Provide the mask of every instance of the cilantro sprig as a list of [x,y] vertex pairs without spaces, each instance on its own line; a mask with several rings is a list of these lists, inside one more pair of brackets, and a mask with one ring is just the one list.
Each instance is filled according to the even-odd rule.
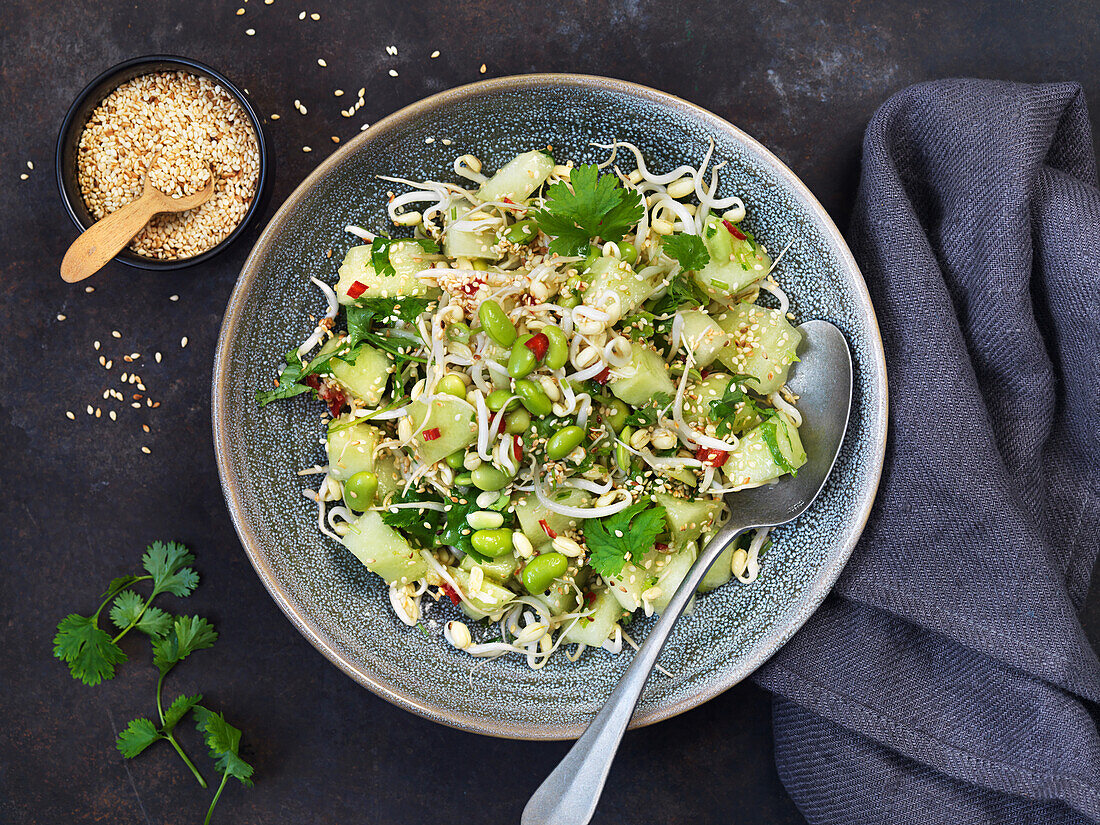
[[549,247],[550,252],[565,256],[586,255],[593,237],[616,242],[621,240],[626,232],[640,220],[645,211],[638,193],[624,189],[614,174],[600,175],[597,166],[588,164],[576,167],[571,173],[569,184],[561,181],[548,186],[545,206],[532,215],[542,232],[552,237]]
[[633,409],[626,419],[626,425],[634,427],[649,427],[656,423],[659,414],[670,407],[673,399],[666,393],[658,392],[643,405]]
[[[128,659],[117,643],[135,627],[150,638],[154,664],[159,672],[155,694],[158,723],[144,716],[131,720],[118,736],[115,745],[123,757],[132,760],[160,740],[169,742],[203,788],[209,787],[198,768],[184,751],[174,732],[189,712],[194,715],[219,770],[223,772],[221,785],[213,798],[205,820],[209,824],[215,805],[230,775],[250,786],[253,769],[239,757],[240,731],[227,724],[222,716],[200,705],[203,695],[179,695],[166,709],[163,700],[164,680],[173,668],[196,651],[212,647],[219,636],[210,621],[198,616],[173,616],[151,602],[164,592],[182,598],[190,595],[199,582],[198,574],[189,566],[195,557],[183,545],[173,542],[154,542],[141,559],[146,575],[128,575],[112,580],[102,603],[92,616],[71,614],[59,623],[53,653],[68,665],[73,677],[91,686],[114,677],[116,666]],[[122,631],[113,637],[98,626],[98,617],[110,603],[109,620]],[[152,581],[151,594],[143,598],[132,586],[144,581]]]
[[590,553],[589,564],[597,573],[606,578],[618,575],[622,570],[628,558],[639,559],[654,546],[657,536],[666,529],[665,509],[658,505],[651,506],[649,501],[640,501],[611,516],[600,519],[590,519],[584,522],[583,534]]
[[682,233],[676,233],[665,237],[662,243],[662,250],[670,257],[678,261],[683,271],[697,271],[702,269],[710,262],[710,255],[702,238],[697,235]]
[[722,397],[710,402],[710,408],[707,413],[708,417],[717,424],[716,433],[717,437],[722,438],[736,431],[746,420],[754,417],[767,418],[772,412],[760,406],[758,402],[743,389],[742,385],[750,381],[757,383],[757,379],[753,376],[742,374],[734,374],[726,388]]
[[664,295],[652,303],[650,310],[654,315],[670,315],[676,312],[682,305],[689,304],[696,307],[708,305],[711,299],[698,285],[695,280],[684,272],[680,272],[673,276],[669,282]]

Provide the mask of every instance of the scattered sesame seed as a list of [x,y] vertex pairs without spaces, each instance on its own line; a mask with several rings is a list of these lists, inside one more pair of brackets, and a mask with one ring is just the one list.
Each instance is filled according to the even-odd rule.
[[20,179],[25,181],[26,180],[27,180],[29,176],[25,173],[20,174]]
[[142,428],[144,432],[149,433],[150,431],[150,427],[146,424],[142,424]]
[[264,0],[265,5],[269,5],[273,4],[274,0]]
[[306,13],[307,12],[303,11],[299,14],[299,20],[304,20],[306,17]]
[[113,410],[109,411],[109,418],[113,421],[117,420],[117,416],[116,411]]
[[392,56],[396,56],[398,52],[396,45],[390,45],[386,47],[386,53]]
[[151,450],[146,446],[141,446],[141,451],[146,454],[151,454]]
[[441,142],[444,146],[449,146],[452,144],[452,140],[447,138],[443,138]]
[[64,321],[66,320],[66,316],[60,313],[56,316],[58,321]]
[[28,169],[33,171],[34,169],[34,165],[32,161],[27,161],[27,165],[26,163]]
[[108,360],[105,365],[104,365],[107,370],[111,369],[113,365],[113,360]]
[[161,362],[162,356],[160,352],[159,351],[155,353],[155,360],[158,364],[159,363]]
[[430,54],[430,58],[432,59],[436,59],[440,56],[440,52],[439,50],[435,50]]
[[94,414],[96,418],[100,418],[102,413],[101,408],[97,407],[95,410]]
[[101,366],[105,366],[106,362],[106,361],[105,357],[101,355],[99,358],[99,362]]
[[185,348],[188,343],[188,339],[185,335],[181,340],[180,344],[181,348]]
[[112,336],[113,337],[117,339],[121,338],[121,335],[119,331],[115,330],[111,332]]
[[246,36],[254,36],[256,33],[255,29],[250,28],[245,31]]
[[303,146],[301,150],[305,153],[308,153],[312,151],[311,147],[307,146]]
[[369,127],[369,123],[365,123],[360,127],[360,131],[364,131],[368,129]]
[[337,136],[331,136],[331,140],[335,143],[339,143],[341,139]]
[[75,420],[75,416],[73,412],[67,410],[65,414],[67,418],[71,420]]
[[322,67],[327,67],[327,63],[323,58],[319,58],[317,61],[318,65]]
[[481,74],[483,74],[487,72],[487,68],[486,64],[482,63],[479,70]]
[[365,95],[365,87],[361,87],[358,91],[357,96],[362,99]]
[[425,138],[425,143],[428,144],[434,143],[435,139],[434,137],[429,136]]
[[237,16],[241,16],[245,14],[245,9],[243,8],[238,8],[236,11]]
[[92,406],[88,405],[86,409],[88,415],[93,415],[94,411]]
[[344,95],[344,91],[341,89],[338,89],[334,90],[334,96],[336,97],[340,97]]
[[274,113],[270,115],[270,119],[272,120],[276,120],[280,119],[280,115],[276,113]]
[[175,294],[169,296],[169,300],[173,302],[177,302],[179,299],[179,295]]
[[84,290],[86,293],[93,293],[95,290],[95,288],[91,286],[87,286]]
[[95,350],[99,350],[101,346],[100,341],[96,340],[93,345]]
[[315,21],[319,21],[321,16],[319,13],[310,13],[310,18]]
[[392,77],[397,77],[398,75],[398,71],[394,69],[390,69],[388,73]]
[[140,408],[141,405],[140,402],[132,402],[130,407],[136,408]]

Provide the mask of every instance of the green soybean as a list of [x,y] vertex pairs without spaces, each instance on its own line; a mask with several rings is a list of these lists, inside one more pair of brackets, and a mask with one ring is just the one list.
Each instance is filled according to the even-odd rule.
[[457,475],[454,480],[456,486],[468,487],[473,485],[472,474],[468,472]]
[[538,233],[536,222],[532,219],[526,219],[518,222],[511,227],[505,234],[506,239],[511,242],[517,244],[526,244],[536,237]]
[[608,399],[602,412],[603,419],[610,425],[615,432],[619,432],[623,429],[629,414],[629,410],[625,403],[619,399]]
[[527,379],[520,379],[515,382],[515,394],[519,396],[521,402],[532,415],[539,417],[544,417],[550,414],[552,410],[552,403],[539,385]]
[[584,260],[580,264],[579,270],[583,272],[591,267],[602,255],[600,248],[595,246],[590,245],[589,250]]
[[457,374],[449,373],[441,378],[436,388],[437,392],[450,395],[461,398],[465,398],[467,390],[465,383]]
[[519,406],[519,401],[513,398],[509,404],[509,400],[513,394],[504,389],[496,389],[489,394],[486,399],[486,406],[493,412],[498,412],[507,405],[507,411],[513,410]]
[[[615,449],[615,458],[618,465],[624,472],[629,473],[631,469],[632,461],[632,456],[628,449],[621,443],[617,443]],[[630,438],[634,431],[632,427],[627,426],[622,429],[618,435],[621,442],[629,443]]]
[[624,241],[617,244],[620,254],[622,260],[630,264],[636,263],[638,256],[638,251],[634,244]]
[[543,594],[555,579],[565,574],[568,567],[568,559],[563,554],[556,552],[549,552],[537,556],[531,559],[524,568],[521,575],[522,581],[527,591],[533,595]]
[[361,512],[366,510],[373,501],[378,487],[378,478],[374,473],[367,471],[362,471],[353,475],[344,483],[344,500],[349,508]]
[[476,530],[471,536],[471,542],[475,550],[487,556],[495,558],[511,551],[513,546],[511,530],[503,528]]
[[461,469],[464,467],[465,454],[463,450],[458,450],[445,457],[445,462],[449,468],[456,470]]
[[527,334],[520,337],[513,343],[507,367],[509,375],[515,378],[522,378],[530,374],[537,367],[537,359],[534,352],[525,345],[534,335]]
[[503,489],[509,483],[510,477],[501,470],[487,463],[483,463],[473,470],[470,476],[474,486],[484,491],[495,491]]
[[520,408],[507,414],[505,420],[505,431],[510,434],[520,434],[525,432],[531,426],[531,417],[526,409]]
[[487,335],[496,343],[503,347],[511,347],[515,340],[517,335],[515,327],[509,319],[500,304],[490,298],[480,304],[478,312],[480,322]]
[[564,458],[584,441],[585,431],[580,426],[572,425],[564,428],[553,435],[547,440],[546,451],[548,457],[555,460]]
[[540,330],[547,338],[549,343],[545,357],[545,363],[548,368],[554,370],[564,367],[568,360],[568,343],[565,333],[558,327],[549,325]]
[[582,300],[579,295],[573,293],[560,296],[557,302],[559,306],[568,309],[572,309],[581,304]]
[[450,340],[464,343],[469,341],[471,334],[471,329],[465,322],[458,322],[447,327],[447,335]]

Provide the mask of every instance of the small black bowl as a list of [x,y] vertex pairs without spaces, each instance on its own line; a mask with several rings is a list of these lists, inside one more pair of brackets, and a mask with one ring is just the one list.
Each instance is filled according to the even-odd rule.
[[239,237],[258,213],[269,180],[269,157],[261,120],[243,93],[221,73],[208,66],[190,59],[166,55],[151,55],[131,59],[115,65],[91,81],[78,95],[66,114],[59,134],[56,151],[56,176],[62,199],[71,218],[82,232],[96,222],[84,203],[77,179],[77,155],[80,136],[91,113],[115,89],[136,77],[163,71],[182,71],[206,77],[222,86],[238,101],[246,113],[255,132],[259,154],[259,171],[255,192],[248,210],[240,222],[227,237],[205,252],[188,258],[164,261],[139,255],[126,248],[114,259],[133,267],[149,270],[172,270],[184,268],[209,260],[221,252]]

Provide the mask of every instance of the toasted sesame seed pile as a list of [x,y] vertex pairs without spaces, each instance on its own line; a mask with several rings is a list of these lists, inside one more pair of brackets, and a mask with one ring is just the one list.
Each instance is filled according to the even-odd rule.
[[153,185],[172,197],[184,197],[203,189],[209,178],[208,164],[213,170],[216,188],[210,200],[191,211],[156,216],[131,242],[130,249],[143,256],[165,260],[193,257],[211,248],[231,233],[244,217],[255,193],[260,161],[256,136],[243,108],[229,92],[207,78],[183,72],[164,72],[136,77],[113,91],[92,113],[80,138],[78,154],[78,181],[86,206],[97,220],[139,197],[147,172]]

